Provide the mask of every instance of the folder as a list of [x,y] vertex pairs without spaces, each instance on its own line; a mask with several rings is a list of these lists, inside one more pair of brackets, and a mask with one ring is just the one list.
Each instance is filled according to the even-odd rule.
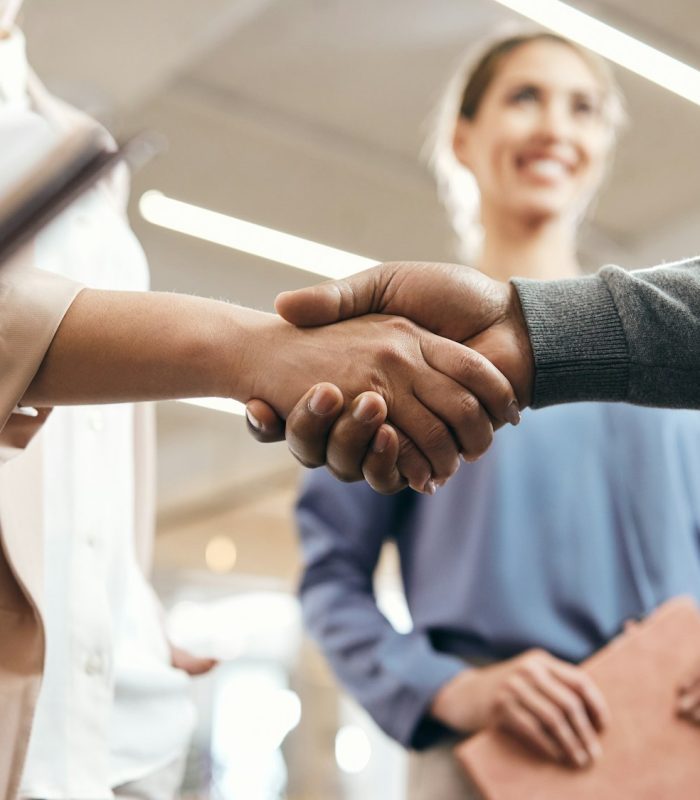
[[666,602],[642,622],[623,633],[582,664],[582,668],[594,679],[608,701],[611,713],[610,725],[601,735],[603,757],[588,768],[576,769],[545,760],[508,733],[495,729],[484,730],[455,747],[455,755],[485,800],[661,800],[698,800],[700,796],[700,726],[677,716],[678,686],[700,673],[700,610],[691,598],[679,597]]
[[107,147],[105,133],[95,126],[76,129],[62,139],[12,187],[0,197],[0,268],[15,251],[31,238],[72,202],[121,161],[126,161],[132,169],[140,167],[162,148],[161,138],[149,133],[138,134],[117,147]]

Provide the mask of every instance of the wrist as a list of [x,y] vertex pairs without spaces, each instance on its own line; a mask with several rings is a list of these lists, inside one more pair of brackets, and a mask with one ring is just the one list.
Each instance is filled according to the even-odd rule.
[[461,733],[469,733],[482,727],[478,706],[479,688],[479,669],[465,669],[441,687],[434,696],[429,708],[429,712],[432,717],[448,727]]
[[217,395],[245,402],[254,397],[269,399],[269,377],[272,371],[271,363],[274,350],[274,327],[275,315],[228,304],[222,324],[216,326],[217,334],[211,339],[209,366],[211,380],[217,382]]
[[238,307],[232,307],[230,325],[218,347],[222,349],[228,348],[232,354],[226,366],[225,396],[247,403],[251,399],[256,398],[267,402],[281,417],[286,418],[293,405],[314,381],[298,366],[303,359],[303,332],[274,314]]
[[518,293],[514,284],[508,283],[509,294],[505,321],[511,333],[514,353],[518,354],[512,366],[511,374],[507,375],[519,400],[521,408],[530,406],[532,399],[535,365],[533,352],[526,321]]

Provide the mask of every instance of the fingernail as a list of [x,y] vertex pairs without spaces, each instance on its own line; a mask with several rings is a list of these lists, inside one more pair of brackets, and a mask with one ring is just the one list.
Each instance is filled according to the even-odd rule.
[[373,451],[378,454],[383,453],[389,445],[390,437],[387,431],[383,429],[380,429],[374,439],[372,446]]
[[262,424],[251,412],[247,407],[245,411],[249,425],[258,431],[262,431],[264,426]]
[[370,422],[376,415],[377,411],[369,397],[366,396],[362,397],[352,413],[354,419],[360,422]]
[[576,754],[575,759],[578,765],[582,767],[586,766],[589,762],[589,758],[587,754],[583,751],[578,751]]
[[331,393],[321,388],[317,388],[309,400],[308,405],[310,411],[315,414],[323,416],[329,413],[333,408],[335,404],[335,399]]
[[513,400],[507,407],[505,416],[507,420],[511,425],[516,426],[520,423],[521,417],[520,410],[517,401]]
[[602,746],[595,740],[591,745],[591,755],[594,760],[598,760],[602,757],[603,753]]
[[431,479],[426,482],[423,491],[431,496],[435,494],[437,490],[436,482]]

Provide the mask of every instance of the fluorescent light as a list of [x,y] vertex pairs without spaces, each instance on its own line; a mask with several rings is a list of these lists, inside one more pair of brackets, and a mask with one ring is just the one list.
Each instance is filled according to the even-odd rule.
[[178,402],[218,411],[241,416],[245,416],[245,405],[237,401],[232,399],[213,397],[206,397],[204,398],[190,398],[178,400]]
[[139,209],[144,219],[156,225],[201,239],[333,279],[342,278],[377,264],[377,261],[295,236],[171,198],[158,191],[151,190],[144,193],[139,202]]
[[559,0],[494,0],[500,4],[561,35],[595,52],[613,62],[700,106],[700,71],[683,63],[648,45]]

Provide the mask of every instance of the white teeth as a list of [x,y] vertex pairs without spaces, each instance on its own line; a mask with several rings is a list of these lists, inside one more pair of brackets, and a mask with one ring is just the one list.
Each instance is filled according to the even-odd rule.
[[565,166],[560,161],[547,158],[539,158],[530,160],[527,165],[529,170],[539,176],[547,178],[557,178],[565,175],[567,171]]

